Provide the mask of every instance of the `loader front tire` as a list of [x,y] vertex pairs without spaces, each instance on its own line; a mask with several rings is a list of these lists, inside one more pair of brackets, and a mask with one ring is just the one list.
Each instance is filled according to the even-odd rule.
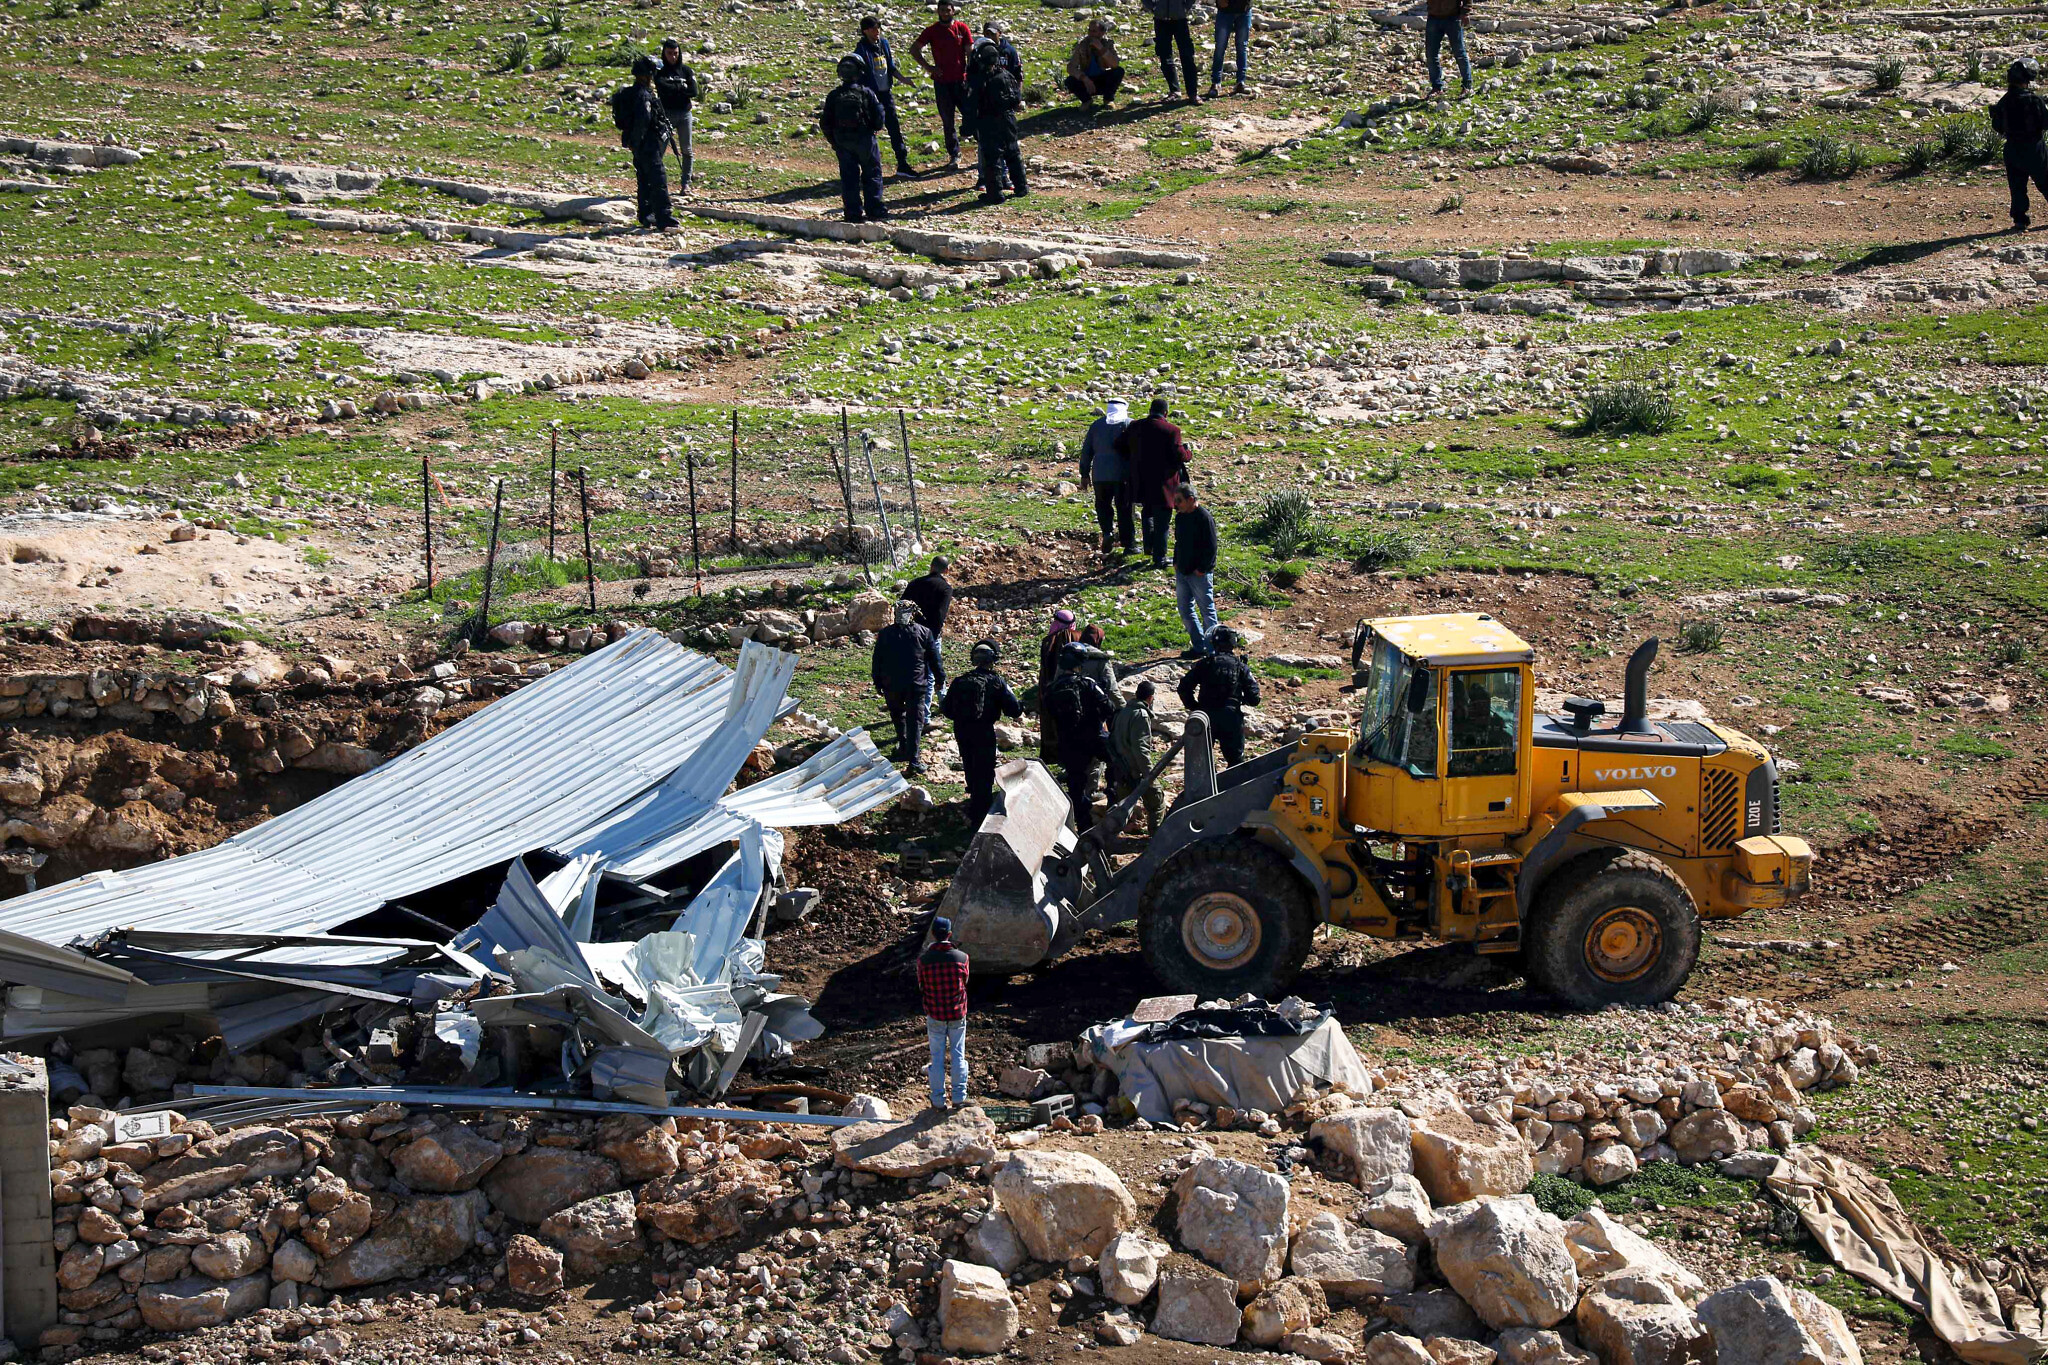
[[1235,837],[1220,841],[1195,844],[1177,854],[1152,884],[1140,922],[1141,946],[1149,967],[1171,991],[1195,994],[1200,999],[1231,998],[1248,992],[1275,1000],[1299,972],[1310,950],[1315,924],[1313,902],[1298,873],[1279,853],[1249,838]]
[[1635,850],[1608,848],[1581,855],[1556,871],[1540,888],[1525,929],[1524,965],[1530,984],[1578,1009],[1595,1010],[1613,1004],[1640,1007],[1668,1001],[1684,985],[1698,957],[1701,930],[1692,896],[1674,871],[1657,857]]

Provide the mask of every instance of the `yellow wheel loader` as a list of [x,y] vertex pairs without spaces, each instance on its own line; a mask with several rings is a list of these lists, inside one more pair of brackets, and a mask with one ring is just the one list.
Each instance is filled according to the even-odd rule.
[[[1609,726],[1602,702],[1567,700],[1562,717],[1534,711],[1533,649],[1491,616],[1463,613],[1361,621],[1353,648],[1353,688],[1361,703],[1357,730],[1322,729],[1237,766],[1217,771],[1205,717],[1197,713],[1138,789],[1078,836],[1067,825],[1068,802],[1042,765],[1016,760],[999,770],[997,803],[973,839],[941,906],[979,973],[1014,974],[1058,956],[1086,931],[1136,919],[1146,962],[1169,988],[1206,998],[1280,994],[1299,971],[1322,922],[1382,938],[1468,942],[1480,953],[1517,954],[1532,985],[1580,1008],[1661,1003],[1681,989],[1698,956],[1701,922],[1785,905],[1808,889],[1812,856],[1806,841],[1779,833],[1777,768],[1762,745],[1726,725],[1647,718],[1647,676],[1658,642],[1648,639],[1628,662],[1623,714]],[[1114,869],[1104,847],[1127,823],[1143,791],[1184,754],[1185,785],[1139,857]]]

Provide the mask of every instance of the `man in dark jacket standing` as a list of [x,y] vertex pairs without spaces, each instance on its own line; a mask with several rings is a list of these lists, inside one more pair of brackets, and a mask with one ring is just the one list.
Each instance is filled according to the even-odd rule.
[[1107,402],[1104,415],[1092,422],[1084,438],[1079,465],[1080,487],[1087,491],[1093,483],[1102,554],[1108,555],[1117,544],[1125,556],[1134,551],[1132,483],[1126,478],[1126,458],[1116,447],[1117,437],[1130,425],[1127,404],[1118,398]]
[[954,680],[941,703],[942,713],[952,720],[967,784],[969,832],[977,829],[990,810],[998,751],[994,728],[1000,718],[1022,719],[1022,706],[1012,688],[993,668],[1000,654],[994,640],[981,640],[970,652],[971,671]]
[[632,153],[636,177],[636,215],[640,227],[666,231],[676,226],[665,175],[664,156],[672,131],[655,83],[658,67],[652,58],[643,56],[636,59],[632,68],[635,83],[614,93],[612,100],[614,121],[621,134],[621,145]]
[[679,165],[678,195],[688,195],[693,169],[693,107],[700,94],[695,72],[683,61],[681,45],[677,39],[669,37],[662,44],[660,66],[655,77],[655,86],[670,124]]
[[2048,201],[2048,143],[2044,143],[2044,132],[2048,132],[2048,102],[2033,87],[2039,73],[2031,58],[2012,62],[2007,71],[2007,92],[1991,107],[1990,116],[1994,128],[2005,140],[2003,159],[2009,183],[2011,215],[2015,231],[2025,231],[2030,224],[2029,180]]
[[827,96],[819,116],[819,127],[837,154],[845,222],[879,221],[888,218],[882,199],[882,171],[876,134],[886,125],[883,109],[874,92],[864,83],[868,65],[861,59],[850,54],[840,59],[838,70],[841,84]]
[[1004,60],[1002,49],[986,38],[971,50],[967,83],[970,94],[978,152],[979,187],[986,202],[1000,201],[1005,186],[1020,198],[1028,193],[1016,128],[1016,111],[1023,107],[1021,87]]
[[[944,575],[950,566],[945,556],[935,556],[926,575],[912,580],[904,588],[903,597],[917,606],[920,621],[937,638],[942,639],[954,591]],[[935,687],[927,689],[927,710],[932,709]]]
[[1199,658],[1211,652],[1210,636],[1219,625],[1214,596],[1214,574],[1218,553],[1217,529],[1212,514],[1199,505],[1197,491],[1191,483],[1183,482],[1177,487],[1174,554],[1175,585],[1179,611],[1190,640],[1190,648],[1181,657]]
[[927,720],[927,697],[930,690],[943,680],[943,666],[936,637],[916,621],[917,607],[909,601],[897,602],[894,623],[877,633],[871,663],[871,681],[888,709],[897,735],[896,761],[905,762],[908,774],[921,775],[920,742]]
[[892,147],[898,176],[915,176],[916,171],[909,161],[907,147],[893,97],[894,87],[904,79],[895,62],[891,45],[883,34],[880,16],[870,14],[861,19],[861,37],[854,51],[867,67],[865,82],[875,94],[883,110],[886,129]]
[[1141,0],[1143,7],[1153,15],[1155,49],[1167,86],[1167,100],[1180,98],[1180,86],[1172,59],[1177,46],[1186,85],[1186,97],[1189,103],[1201,103],[1190,23],[1193,6],[1192,0]]
[[1147,418],[1131,423],[1113,440],[1114,449],[1126,457],[1126,472],[1140,511],[1144,548],[1155,568],[1165,567],[1172,502],[1171,488],[1186,478],[1188,455],[1180,428],[1167,419],[1168,404],[1165,398],[1153,398]]
[[1102,764],[1108,755],[1106,726],[1119,709],[1098,683],[1084,673],[1087,647],[1075,640],[1061,648],[1058,673],[1040,709],[1055,719],[1060,755],[1072,811],[1073,827],[1079,833],[1088,829],[1093,819],[1092,807]]
[[1198,661],[1184,676],[1177,690],[1185,707],[1203,712],[1209,719],[1212,735],[1227,765],[1234,766],[1244,761],[1244,705],[1258,705],[1261,699],[1259,683],[1247,664],[1232,652],[1238,643],[1235,632],[1224,626],[1213,633],[1214,652]]

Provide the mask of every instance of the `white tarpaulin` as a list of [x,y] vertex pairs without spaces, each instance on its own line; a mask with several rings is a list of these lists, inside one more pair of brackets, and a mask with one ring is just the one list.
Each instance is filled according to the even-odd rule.
[[1125,1021],[1089,1029],[1081,1038],[1096,1063],[1112,1070],[1119,1078],[1122,1095],[1132,1102],[1140,1116],[1154,1123],[1173,1121],[1173,1105],[1180,1100],[1278,1114],[1303,1086],[1340,1085],[1362,1094],[1371,1091],[1371,1078],[1333,1015],[1325,1014],[1319,1025],[1300,1035],[1175,1040],[1152,1043],[1138,1041],[1144,1030]]

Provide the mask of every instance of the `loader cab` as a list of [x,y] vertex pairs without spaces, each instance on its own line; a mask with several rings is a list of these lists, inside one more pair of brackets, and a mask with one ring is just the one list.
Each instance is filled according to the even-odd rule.
[[1355,651],[1361,719],[1352,762],[1362,780],[1353,782],[1346,815],[1353,826],[1420,838],[1517,832],[1528,827],[1531,783],[1529,744],[1532,699],[1532,648],[1492,618],[1476,612],[1369,620]]

